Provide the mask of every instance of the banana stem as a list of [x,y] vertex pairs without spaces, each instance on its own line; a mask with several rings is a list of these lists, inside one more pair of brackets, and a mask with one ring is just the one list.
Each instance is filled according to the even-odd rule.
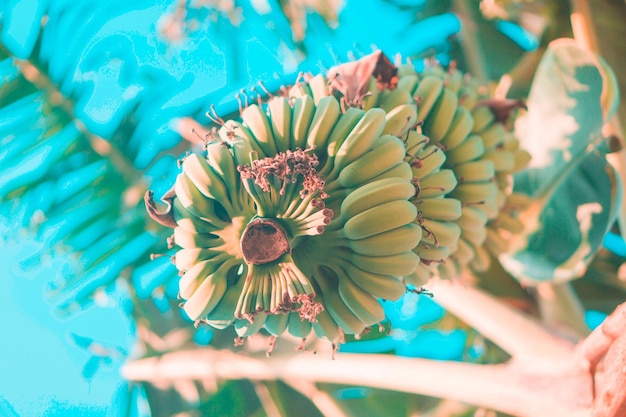
[[553,417],[558,416],[579,417],[588,416],[592,399],[590,393],[583,394],[589,385],[588,375],[574,374],[531,373],[520,367],[509,365],[482,365],[457,362],[398,357],[372,354],[338,354],[336,361],[325,355],[273,355],[270,359],[245,356],[225,350],[196,349],[187,351],[179,351],[129,362],[121,370],[122,376],[130,381],[146,381],[157,384],[166,384],[181,379],[203,380],[212,379],[291,380],[348,385],[365,386],[456,400],[523,417]]
[[571,356],[574,348],[574,343],[561,339],[550,333],[537,322],[530,317],[505,305],[487,293],[459,282],[436,280],[431,280],[426,287],[434,294],[434,299],[452,313],[509,353],[516,362],[522,362],[532,367],[553,367],[561,364]]

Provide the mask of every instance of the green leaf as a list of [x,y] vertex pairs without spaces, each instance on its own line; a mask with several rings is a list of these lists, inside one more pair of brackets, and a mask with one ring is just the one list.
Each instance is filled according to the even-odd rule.
[[621,204],[621,185],[613,168],[607,164],[604,154],[599,149],[604,145],[601,128],[614,110],[617,87],[608,67],[600,63],[597,57],[571,40],[562,39],[551,43],[539,66],[529,95],[525,129],[518,131],[522,145],[532,154],[532,160],[529,169],[515,176],[515,190],[534,197],[534,203],[520,215],[526,230],[513,239],[510,250],[500,258],[503,267],[518,280],[530,285],[545,281],[562,282],[581,277],[602,242],[603,237],[615,220],[617,207]]

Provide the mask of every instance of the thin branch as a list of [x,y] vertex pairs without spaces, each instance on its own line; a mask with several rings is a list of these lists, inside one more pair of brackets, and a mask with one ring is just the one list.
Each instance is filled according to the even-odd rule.
[[326,416],[341,417],[349,417],[328,392],[319,390],[313,382],[299,378],[288,378],[283,381],[309,399],[315,405],[322,415]]
[[262,382],[258,381],[254,381],[253,384],[255,391],[263,409],[268,417],[285,417],[272,397],[270,391],[266,385]]
[[491,295],[476,288],[470,287],[460,282],[433,280],[428,284],[428,288],[434,295],[434,300],[509,353],[517,361],[528,363],[534,366],[541,367],[545,365],[554,366],[567,360],[573,352],[574,344],[559,338],[550,333],[531,317],[509,307],[496,299]]
[[306,355],[274,356],[270,359],[245,356],[226,350],[197,349],[189,351],[179,351],[163,355],[129,362],[122,369],[122,376],[131,381],[153,381],[184,378],[197,379],[216,378],[263,380],[298,380],[347,385],[365,386],[457,400],[523,417],[587,417],[591,401],[588,375],[576,372],[530,373],[521,367],[508,365],[486,365],[396,357],[389,355],[341,354],[333,361],[329,357]]

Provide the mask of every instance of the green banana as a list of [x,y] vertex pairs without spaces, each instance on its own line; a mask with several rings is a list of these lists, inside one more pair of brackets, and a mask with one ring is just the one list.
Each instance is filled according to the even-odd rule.
[[458,103],[458,98],[454,93],[446,88],[443,88],[442,92],[428,115],[424,120],[423,130],[427,132],[427,136],[435,143],[440,143],[445,136],[455,116]]
[[380,205],[393,201],[406,200],[415,194],[415,189],[410,183],[398,178],[389,178],[368,183],[356,189],[347,195],[341,205],[339,220],[346,221],[361,213]]
[[430,113],[443,90],[444,89],[443,80],[435,76],[425,76],[419,82],[413,94],[417,101],[418,109],[417,121],[424,121]]
[[392,135],[382,135],[374,143],[374,147],[360,157],[344,167],[338,174],[337,179],[340,185],[346,188],[350,188],[367,182],[372,180],[377,176],[393,168],[398,164],[404,161],[405,149],[401,140]]
[[366,210],[348,219],[343,228],[345,236],[350,239],[361,239],[375,235],[408,224],[416,218],[417,214],[417,208],[410,202],[406,200],[396,200],[381,204]]
[[418,216],[430,219],[442,221],[452,221],[461,217],[462,211],[462,203],[457,199],[440,196],[440,197],[421,199],[416,199],[413,201],[418,210]]
[[422,228],[414,224],[408,224],[377,234],[357,240],[349,239],[344,242],[348,247],[357,253],[370,256],[382,256],[393,255],[412,250],[419,242],[422,237]]
[[291,138],[290,149],[305,149],[307,145],[307,135],[315,113],[316,108],[313,98],[308,95],[304,95],[294,100],[291,125]]
[[328,175],[329,179],[335,177],[337,170],[341,170],[347,165],[364,155],[368,150],[372,149],[376,141],[380,136],[385,124],[385,113],[382,109],[374,108],[366,112],[347,136],[337,151],[334,160],[333,174]]
[[259,146],[265,156],[273,156],[277,154],[278,150],[268,116],[263,107],[254,103],[242,110],[240,115],[244,126],[248,127],[254,136],[254,140]]
[[291,137],[291,130],[292,108],[288,100],[282,97],[272,97],[267,103],[267,105],[272,133],[277,152],[284,152],[288,149],[291,149],[292,138]]
[[330,133],[340,117],[341,113],[340,105],[336,98],[332,96],[328,96],[320,99],[316,104],[315,112],[307,134],[307,148],[314,147],[316,154],[322,152],[326,147]]

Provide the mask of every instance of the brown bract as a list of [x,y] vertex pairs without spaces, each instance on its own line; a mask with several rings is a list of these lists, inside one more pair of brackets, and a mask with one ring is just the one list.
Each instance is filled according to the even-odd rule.
[[377,80],[379,90],[387,88],[394,89],[397,82],[397,73],[398,69],[391,62],[381,51],[377,51],[356,61],[351,62],[332,67],[327,73],[331,88],[341,93],[345,98],[348,104],[357,103],[362,97],[368,93],[367,87],[372,76]]
[[172,210],[172,201],[175,197],[174,187],[167,191],[161,199],[166,205],[167,207],[163,212],[158,209],[154,200],[154,192],[151,190],[146,191],[144,195],[144,202],[148,213],[151,218],[160,224],[167,227],[173,228],[177,227]]

